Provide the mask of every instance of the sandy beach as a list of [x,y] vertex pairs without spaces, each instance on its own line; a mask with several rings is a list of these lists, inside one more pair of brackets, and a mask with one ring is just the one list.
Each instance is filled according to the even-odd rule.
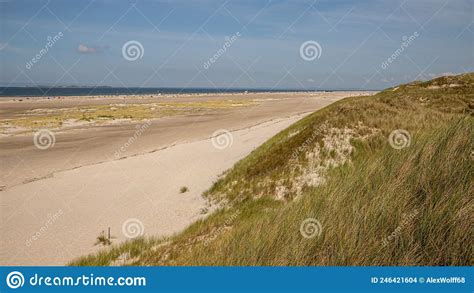
[[[59,100],[39,98],[24,99],[20,102],[18,98],[2,99],[0,106],[2,133],[0,140],[2,169],[1,180],[1,236],[0,265],[63,265],[75,258],[98,250],[104,246],[94,244],[101,232],[110,230],[113,244],[139,236],[167,236],[181,231],[194,221],[211,213],[213,208],[201,195],[226,170],[274,135],[306,115],[345,97],[370,94],[372,92],[338,92],[318,93],[303,93],[214,94],[147,97],[124,96],[102,97],[69,97]],[[34,142],[35,133],[44,128],[46,118],[52,115],[59,119],[58,111],[67,117],[54,128],[47,128],[53,134],[54,143],[43,149]],[[115,118],[109,113],[92,116],[95,111],[103,111],[105,105],[110,112],[123,107],[147,117]],[[77,111],[88,117],[74,120]],[[164,109],[160,115],[154,109]]]

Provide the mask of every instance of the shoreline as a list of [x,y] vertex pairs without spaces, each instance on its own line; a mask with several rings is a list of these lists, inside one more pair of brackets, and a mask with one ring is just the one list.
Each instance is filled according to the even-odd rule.
[[[220,175],[253,150],[277,133],[307,115],[301,115],[277,119],[232,132],[233,142],[229,147],[229,151],[212,148],[212,138],[206,138],[198,141],[181,143],[153,152],[58,172],[48,177],[12,187],[0,193],[5,213],[2,217],[1,234],[11,236],[2,240],[1,265],[63,265],[77,257],[99,251],[101,247],[93,245],[96,237],[111,226],[114,243],[119,243],[132,238],[121,230],[132,229],[124,224],[133,221],[140,231],[139,235],[165,237],[181,231],[195,221],[208,215],[213,209],[201,195],[206,190],[217,180]],[[13,213],[9,207],[15,207],[29,211],[26,213]],[[181,195],[179,190],[180,185],[189,187],[189,191]],[[123,191],[121,186],[123,182],[135,188]],[[38,192],[43,193],[49,200],[38,196]],[[193,158],[196,151],[200,154],[197,158]]]
[[198,97],[206,96],[207,97],[237,96],[244,95],[285,95],[304,94],[308,95],[315,94],[322,94],[335,93],[339,94],[344,93],[364,93],[373,94],[378,92],[378,90],[362,90],[356,89],[354,90],[328,90],[282,91],[261,91],[219,92],[196,92],[158,93],[131,93],[109,94],[90,94],[80,95],[76,94],[66,95],[23,95],[19,96],[7,95],[0,95],[0,103],[5,102],[18,102],[22,99],[22,102],[33,101],[41,101],[45,100],[48,101],[74,99],[89,99],[93,100],[98,99],[103,99],[108,100],[130,98],[136,99],[167,98]]
[[[161,147],[144,152],[140,153],[132,154],[116,158],[116,160],[122,160],[138,156],[145,155],[165,150],[173,147],[177,145],[182,145],[210,140],[216,136],[209,136],[211,137],[198,138],[194,140],[185,141],[178,143],[175,142],[168,145],[161,146]],[[70,171],[80,168],[103,164],[110,161],[98,161],[90,164],[76,166],[69,169],[65,169],[57,171],[50,173],[38,178],[33,178],[25,182],[18,183],[14,185],[11,185],[4,189],[0,190],[1,191],[7,190],[11,188],[53,177],[56,173]],[[301,119],[310,114],[314,112],[310,111],[296,114],[296,115],[278,118],[275,118],[252,125],[240,128],[234,129],[230,129],[229,132],[249,131],[253,128],[265,124],[271,124],[280,120],[290,119],[297,118]]]
[[[218,95],[216,96],[231,95],[262,94],[300,94],[323,93],[361,92],[369,92],[374,93],[380,90],[364,89],[346,89],[324,90],[295,90],[291,89],[287,90],[280,89],[276,90],[264,89],[261,90],[257,89],[232,89],[220,91],[200,91],[197,89],[190,89],[195,91],[178,91],[174,92],[170,91],[159,92],[159,87],[156,91],[142,93],[138,92],[120,93],[107,93],[101,94],[97,93],[77,94],[78,93],[70,94],[32,95],[6,95],[0,94],[0,101],[11,101],[20,99],[33,100],[39,100],[43,99],[50,100],[68,98],[111,98],[123,96],[134,97],[144,97],[148,96],[159,97],[168,97],[201,96]],[[52,88],[55,89],[90,89],[81,87],[73,88],[66,88]],[[27,89],[32,87],[2,87],[5,88],[15,88],[20,89],[25,88]],[[136,88],[139,89],[149,89],[147,88]],[[165,90],[168,88],[160,88]],[[152,91],[154,88],[150,88]],[[210,89],[202,89],[206,90]]]
[[[42,101],[14,102],[1,102],[0,113],[0,130],[5,131],[0,134],[0,160],[4,167],[0,172],[0,189],[6,189],[12,186],[47,176],[58,171],[72,169],[79,166],[90,165],[94,163],[113,160],[115,152],[130,139],[149,118],[152,123],[135,142],[120,153],[120,158],[152,151],[168,145],[210,137],[217,129],[235,130],[244,128],[277,118],[287,117],[317,110],[345,97],[371,94],[366,92],[344,93],[293,94],[251,95],[253,94],[235,95],[230,102],[227,96],[180,97],[170,102],[163,98],[158,101],[154,99],[142,99],[139,104],[134,98],[123,100],[65,99],[60,102],[49,100]],[[118,103],[127,106],[139,107],[145,111],[154,107],[154,104],[177,105],[175,114],[163,117],[138,116],[134,119],[114,119],[69,122],[66,111],[74,110],[77,114],[81,108],[109,109]],[[38,149],[34,144],[34,134],[38,131],[46,128],[54,134],[54,146],[44,150]],[[67,121],[59,128],[33,124],[36,118],[42,121],[46,118],[54,122],[56,120],[48,118],[52,115],[66,115]],[[13,120],[21,120],[29,118],[32,128],[19,128],[14,125],[4,123]],[[195,111],[187,105],[196,105],[207,108]],[[241,103],[244,107],[234,107],[232,103]],[[133,113],[125,108],[121,113],[128,114]],[[214,104],[220,107],[213,108]]]

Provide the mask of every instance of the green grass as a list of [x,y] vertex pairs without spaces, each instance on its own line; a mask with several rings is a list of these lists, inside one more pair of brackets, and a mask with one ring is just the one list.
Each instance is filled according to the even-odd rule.
[[[278,134],[238,163],[204,195],[213,201],[219,201],[225,207],[192,225],[182,233],[166,239],[149,238],[114,246],[109,250],[83,257],[70,264],[75,265],[109,265],[120,255],[131,251],[129,265],[473,265],[473,200],[474,98],[474,73],[453,77],[444,77],[428,82],[417,82],[388,89],[374,96],[347,98],[312,114]],[[410,145],[402,149],[392,148],[388,140],[391,132],[398,129],[407,130],[411,137]],[[304,238],[300,230],[302,223],[308,219],[317,220],[320,226],[312,238]],[[323,179],[319,184],[309,184],[299,178],[316,174]],[[341,143],[344,139],[349,139],[351,148],[330,147],[331,143]],[[338,164],[331,164],[339,158]]]

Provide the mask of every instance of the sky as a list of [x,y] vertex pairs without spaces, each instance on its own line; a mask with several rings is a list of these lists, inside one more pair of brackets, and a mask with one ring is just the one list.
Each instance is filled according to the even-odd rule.
[[269,0],[214,1],[128,0],[47,1],[0,0],[1,15],[0,52],[0,86],[65,86],[70,85],[136,87],[308,89],[381,89],[414,80],[426,80],[442,75],[474,72],[474,5],[472,0],[362,0],[358,1],[340,0],[293,1]]

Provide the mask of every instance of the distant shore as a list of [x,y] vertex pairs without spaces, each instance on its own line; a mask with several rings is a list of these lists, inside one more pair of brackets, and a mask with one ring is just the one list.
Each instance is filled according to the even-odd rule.
[[175,88],[171,87],[165,88],[127,87],[110,87],[106,86],[98,87],[83,87],[79,86],[69,87],[50,87],[46,86],[30,87],[0,87],[0,99],[9,98],[30,98],[35,97],[50,98],[54,98],[72,96],[106,96],[129,95],[153,95],[157,96],[164,95],[183,95],[222,94],[264,93],[300,93],[323,92],[367,91],[372,91],[370,90],[346,89],[306,89],[302,90],[296,89],[269,89],[264,88],[258,89],[232,88]]

